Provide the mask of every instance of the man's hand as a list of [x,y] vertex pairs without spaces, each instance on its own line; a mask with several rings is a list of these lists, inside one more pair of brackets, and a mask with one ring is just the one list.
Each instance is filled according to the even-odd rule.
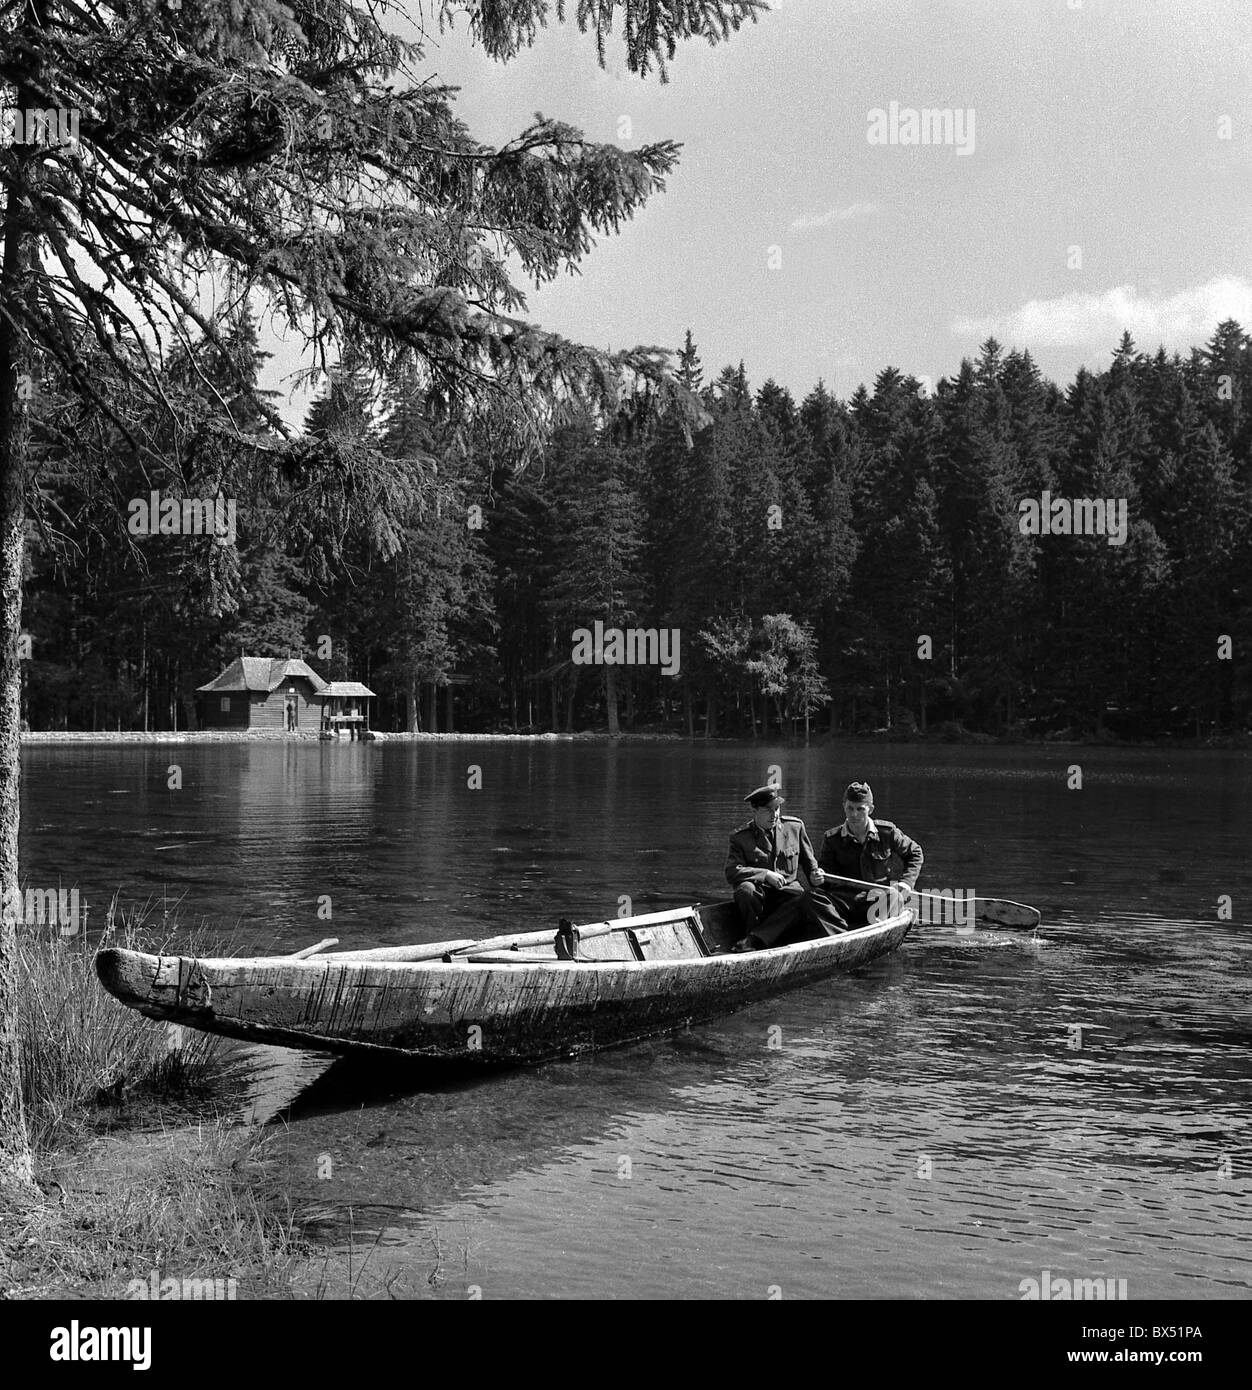
[[815,887],[820,887],[824,882],[826,876],[824,870],[817,866],[809,876],[811,885]]
[[767,887],[776,889],[780,889],[785,885],[786,881],[785,877],[780,873],[776,871],[765,871],[764,881]]
[[895,881],[889,886],[900,894],[902,902],[906,903],[913,897],[913,890],[909,884],[903,881]]

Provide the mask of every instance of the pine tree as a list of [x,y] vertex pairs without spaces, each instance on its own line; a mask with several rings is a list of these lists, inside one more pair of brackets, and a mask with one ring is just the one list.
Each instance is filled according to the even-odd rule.
[[[724,610],[726,569],[733,548],[730,518],[733,503],[722,457],[715,445],[714,415],[708,414],[704,427],[693,432],[677,412],[668,412],[659,420],[644,455],[645,480],[641,490],[646,514],[645,563],[658,626],[678,630],[683,655],[680,680],[684,723],[689,736],[695,733],[695,700],[702,695],[705,702],[705,736],[716,732],[717,672],[706,662],[704,649],[694,638],[708,617]],[[680,358],[679,377],[691,391],[701,391],[704,373],[689,329]]]
[[[572,658],[574,631],[591,630],[598,619],[606,629],[631,626],[644,599],[640,561],[644,546],[642,504],[635,490],[623,450],[585,426],[570,441],[575,451],[576,467],[568,477],[569,489],[560,503],[555,562],[547,604],[571,644],[566,653]],[[605,662],[601,668],[608,733],[615,736],[620,733],[618,701],[619,673],[617,663]]]
[[686,330],[683,349],[679,353],[676,375],[681,384],[690,392],[697,394],[701,391],[703,384],[703,374],[702,365],[697,353],[690,328]]
[[1015,413],[1020,417],[1023,390],[1031,381],[1030,366],[1022,361],[1013,362],[1019,399],[1016,410],[1002,384],[1011,367],[994,340],[987,340],[977,365],[964,361],[955,379],[942,381],[936,397],[942,425],[939,501],[941,524],[951,565],[951,590],[942,660],[953,696],[977,690],[978,700],[966,699],[953,711],[978,723],[989,722],[1002,729],[1018,715],[1026,660],[1022,641],[1024,611],[1035,555],[1018,527],[1020,500],[1033,490],[1032,470],[1022,465],[1015,437]]
[[[938,429],[933,402],[919,394],[920,383],[890,367],[879,373],[872,397],[862,389],[852,398],[850,420],[858,438],[859,470],[850,479],[853,511],[861,544],[852,572],[849,597],[836,632],[843,689],[849,693],[854,714],[868,704],[886,727],[912,719],[912,700],[917,695],[916,668],[920,634],[934,634],[936,595],[947,575],[936,563],[941,553],[935,492],[931,481]],[[919,565],[917,547],[927,561]]]
[[1244,484],[1252,480],[1252,341],[1236,320],[1226,320],[1219,324],[1207,345],[1194,354],[1190,385],[1208,420],[1216,429],[1235,465],[1236,477]]
[[[550,617],[542,607],[554,559],[548,538],[551,533],[553,505],[541,481],[529,474],[499,480],[493,506],[486,512],[484,533],[495,576],[493,607],[499,621],[499,659],[507,696],[511,727],[515,733],[523,723],[528,730],[537,727],[536,699],[544,673],[553,667],[555,641]],[[558,723],[553,712],[550,728],[555,733]],[[555,687],[552,683],[552,708],[555,712]]]

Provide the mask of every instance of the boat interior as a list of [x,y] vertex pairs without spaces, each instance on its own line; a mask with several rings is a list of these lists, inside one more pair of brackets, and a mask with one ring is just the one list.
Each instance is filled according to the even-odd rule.
[[[726,952],[743,936],[743,924],[733,902],[719,902],[581,925],[563,919],[555,933],[535,932],[488,939],[448,941],[424,945],[331,953],[335,961],[382,961],[404,963],[435,961],[498,964],[521,964],[537,961],[638,961],[694,959]],[[824,935],[820,930],[798,922],[776,944],[784,945]],[[316,947],[300,954],[307,959],[321,953]]]

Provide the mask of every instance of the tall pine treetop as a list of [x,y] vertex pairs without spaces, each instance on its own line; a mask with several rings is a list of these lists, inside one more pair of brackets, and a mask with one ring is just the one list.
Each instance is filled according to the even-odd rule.
[[[230,286],[235,300],[256,292],[303,334],[321,360],[345,355],[381,373],[410,370],[452,399],[462,417],[489,403],[532,453],[551,421],[554,404],[572,398],[612,414],[635,388],[686,400],[668,377],[666,353],[645,347],[610,355],[569,343],[515,318],[526,302],[508,267],[539,283],[578,263],[600,233],[616,232],[665,182],[679,151],[669,140],[630,150],[589,141],[574,127],[542,115],[499,148],[477,141],[455,110],[455,91],[422,70],[429,37],[404,40],[384,27],[389,7],[367,0],[185,0],[147,1],[138,13],[112,3],[82,7],[69,0],[26,0],[8,14],[0,74],[18,108],[75,112],[74,139],[0,149],[0,181],[7,208],[29,207],[31,215],[7,253],[6,310],[13,318],[20,361],[0,363],[8,371],[50,358],[123,423],[123,402],[85,372],[85,339],[99,343],[119,373],[163,406],[153,356],[199,332],[229,361],[219,324],[201,304],[197,277],[207,273]],[[754,0],[486,0],[437,0],[440,25],[463,19],[491,57],[509,59],[545,25],[568,18],[594,33],[600,51],[620,20],[632,72],[662,66],[682,38],[724,39],[762,7]]]

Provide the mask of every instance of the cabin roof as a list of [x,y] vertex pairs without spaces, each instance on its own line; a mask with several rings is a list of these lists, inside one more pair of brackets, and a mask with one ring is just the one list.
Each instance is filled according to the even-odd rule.
[[241,656],[234,661],[213,680],[199,687],[198,692],[215,693],[252,692],[267,693],[276,689],[286,680],[301,676],[312,684],[316,693],[323,694],[328,684],[302,660]]
[[328,683],[320,693],[323,698],[332,697],[361,697],[374,698],[376,694],[362,683],[355,681],[333,681]]

